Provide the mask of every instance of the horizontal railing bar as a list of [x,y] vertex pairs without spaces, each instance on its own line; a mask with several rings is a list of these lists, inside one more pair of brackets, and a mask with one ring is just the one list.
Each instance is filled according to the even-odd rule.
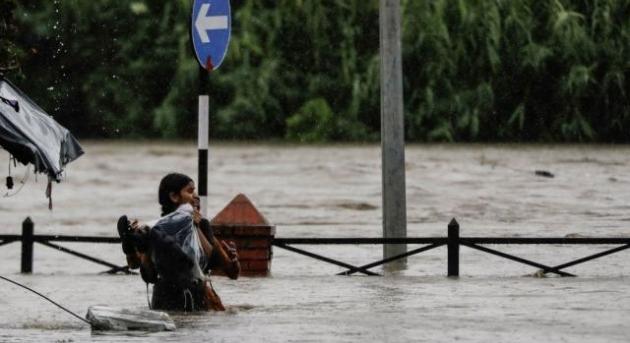
[[[460,237],[459,240],[475,244],[565,244],[569,245],[584,244],[630,244],[630,237],[626,238],[614,237],[602,237],[598,238],[592,237],[575,238],[555,237]],[[306,244],[310,245],[331,244],[447,244],[447,237],[419,237],[397,238],[351,238],[345,237],[343,238],[274,238],[273,242],[280,244]]]
[[[70,242],[77,242],[100,243],[120,243],[121,241],[119,237],[107,236],[81,236],[59,235],[33,235],[33,240],[38,242],[45,241]],[[21,235],[0,235],[0,240],[9,240],[14,241],[23,239]]]
[[22,235],[16,235],[13,234],[9,235],[0,235],[0,240],[8,240],[12,241],[21,240]]
[[94,236],[78,236],[56,235],[34,235],[33,237],[34,241],[40,242],[45,241],[68,242],[75,242],[98,243],[120,243],[121,239],[118,237],[112,237],[100,236],[102,237]]
[[461,241],[465,240],[465,241],[476,244],[565,244],[569,245],[584,244],[630,244],[630,237],[626,237],[622,238],[618,237],[598,237],[600,238],[592,237],[576,238],[554,237],[460,237]]
[[[476,244],[563,244],[571,245],[590,244],[630,244],[630,237],[584,237],[576,238],[554,237],[460,237],[460,241],[464,241]],[[447,244],[447,237],[418,237],[396,238],[366,237],[342,237],[340,238],[273,238],[272,243],[277,244],[304,244],[313,245],[336,244]],[[121,243],[120,237],[105,236],[80,236],[58,235],[34,235],[33,240],[38,242],[45,241],[70,242],[103,243]],[[21,235],[0,235],[0,240],[5,241],[12,241],[21,240]]]
[[361,238],[274,238],[271,244],[296,244],[315,245],[338,244],[447,244],[447,237],[429,237],[407,238]]

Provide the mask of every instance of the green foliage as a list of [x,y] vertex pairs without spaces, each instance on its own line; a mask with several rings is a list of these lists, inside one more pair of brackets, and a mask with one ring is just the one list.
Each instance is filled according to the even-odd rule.
[[303,105],[297,113],[287,119],[287,138],[307,142],[312,142],[329,140],[332,136],[334,131],[336,131],[333,111],[325,99],[320,98],[309,101]]
[[578,141],[629,141],[627,133],[630,128],[630,102],[627,94],[629,65],[630,1],[585,0],[453,1],[446,0],[426,1],[408,0],[405,5],[403,44],[404,48],[407,126],[408,137],[420,140],[511,140],[541,141],[555,140]]
[[317,98],[308,101],[293,115],[286,120],[287,124],[287,132],[286,137],[291,140],[295,140],[303,142],[320,142],[329,141],[360,140],[366,136],[366,129],[361,124],[340,115],[335,115],[325,98]]
[[14,0],[0,0],[0,72],[4,72],[17,69],[20,65],[20,61],[23,56],[23,51],[14,43],[15,30],[13,14],[16,8],[16,4]]
[[[257,138],[280,137],[311,141],[368,139],[368,129],[364,126],[372,120],[374,111],[378,111],[378,65],[375,56],[377,51],[378,31],[377,8],[364,2],[343,0],[311,1],[282,0],[275,2],[250,1],[244,3],[235,11],[234,30],[229,56],[224,69],[219,72],[221,83],[232,90],[228,101],[223,103],[218,115],[219,136],[226,138]],[[325,119],[330,114],[331,118],[325,123],[314,122],[314,118]],[[329,113],[310,113],[314,110],[332,111]],[[372,127],[372,131],[378,130],[378,120]]]
[[[406,137],[412,141],[600,141],[629,142],[630,120],[630,0],[402,0],[404,86]],[[0,67],[22,61],[22,78],[15,81],[63,123],[82,136],[109,137],[193,137],[196,127],[196,96],[199,90],[198,68],[189,43],[191,0],[155,1],[74,0],[50,1],[21,0],[15,14],[17,33],[7,23],[8,15],[0,16]],[[258,139],[281,138],[300,141],[357,140],[378,140],[380,123],[378,0],[278,0],[274,1],[233,1],[233,33],[229,53],[221,68],[210,75],[207,91],[211,95],[212,135],[225,139]],[[0,7],[15,3],[11,0],[0,0]]]
[[183,19],[188,12],[188,1],[150,2],[137,1],[133,2],[105,0],[99,1],[66,0],[53,2],[25,1],[21,4],[22,36],[23,44],[34,47],[24,73],[27,77],[22,87],[46,105],[45,109],[80,135],[112,137],[123,136],[134,137],[149,136],[182,137],[190,127],[185,121],[192,101],[187,99],[187,93],[196,70],[188,52],[188,25]]

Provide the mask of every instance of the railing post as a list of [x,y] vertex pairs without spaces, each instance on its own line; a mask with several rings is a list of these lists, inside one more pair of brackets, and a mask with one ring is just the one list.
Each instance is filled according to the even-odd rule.
[[459,230],[460,228],[458,223],[454,217],[448,225],[448,241],[447,245],[448,255],[448,277],[459,277]]
[[33,242],[34,224],[30,217],[27,217],[22,224],[22,243],[21,266],[21,273],[32,273]]

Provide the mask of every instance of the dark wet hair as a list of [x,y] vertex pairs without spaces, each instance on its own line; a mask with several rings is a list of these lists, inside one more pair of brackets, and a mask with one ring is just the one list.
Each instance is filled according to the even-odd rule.
[[178,193],[184,188],[191,182],[194,181],[186,175],[179,173],[170,173],[163,177],[160,182],[158,194],[159,199],[159,203],[161,206],[162,216],[169,214],[177,209],[177,205],[171,200],[170,195],[172,193]]

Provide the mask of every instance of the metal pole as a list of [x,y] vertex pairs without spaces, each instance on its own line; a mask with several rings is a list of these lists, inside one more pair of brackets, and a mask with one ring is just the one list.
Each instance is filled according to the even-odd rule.
[[448,255],[448,277],[459,277],[459,232],[460,228],[458,222],[453,218],[448,226],[448,241],[447,245]]
[[32,273],[33,243],[34,224],[30,217],[27,217],[24,221],[22,227],[22,240],[21,263],[21,273]]
[[198,192],[200,199],[200,209],[202,216],[207,218],[207,212],[208,202],[207,195],[208,189],[207,185],[208,167],[208,153],[209,131],[209,97],[206,95],[201,95],[206,92],[208,73],[205,69],[200,68],[199,73],[199,88],[198,111]]
[[[383,214],[383,238],[395,237],[399,238],[406,237],[406,199],[404,141],[404,121],[402,71],[401,40],[400,0],[380,0],[380,47],[381,67],[380,71],[381,81],[381,132],[382,154],[382,192]],[[405,253],[407,249],[406,244],[385,244],[383,248],[383,258],[388,258]],[[388,265],[388,269],[403,269],[406,265],[406,257]]]

